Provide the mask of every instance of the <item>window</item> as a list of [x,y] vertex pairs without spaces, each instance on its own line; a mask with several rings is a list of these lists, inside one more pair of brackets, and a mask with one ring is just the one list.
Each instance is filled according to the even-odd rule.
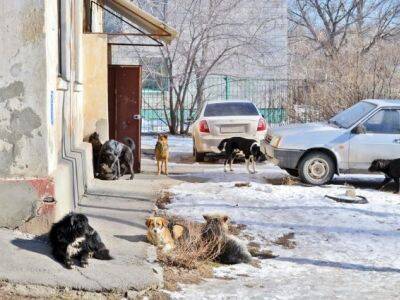
[[204,114],[205,117],[224,116],[256,116],[260,114],[256,108],[253,103],[245,102],[222,102],[220,103],[216,103],[208,104],[205,109]]
[[389,109],[385,109],[379,111],[364,123],[364,125],[366,132],[370,133],[393,134],[400,134],[400,110]]
[[358,121],[369,113],[374,109],[377,107],[373,104],[368,102],[358,102],[358,103],[347,109],[341,112],[329,120],[329,123],[331,123],[343,128],[348,128],[355,124]]

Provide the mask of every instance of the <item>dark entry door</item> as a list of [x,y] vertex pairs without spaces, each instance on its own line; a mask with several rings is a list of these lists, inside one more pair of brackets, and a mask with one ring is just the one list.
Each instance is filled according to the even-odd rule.
[[124,137],[129,137],[133,139],[136,145],[134,168],[135,172],[140,172],[140,153],[141,146],[140,142],[141,132],[141,122],[140,118],[141,102],[141,66],[108,65],[108,79],[109,85],[108,89],[109,127],[109,133],[110,139],[114,139],[123,143]]

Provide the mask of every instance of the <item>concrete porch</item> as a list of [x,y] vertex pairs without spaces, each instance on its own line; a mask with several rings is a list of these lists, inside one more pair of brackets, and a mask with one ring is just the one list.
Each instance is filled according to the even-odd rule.
[[0,280],[5,280],[13,283],[26,284],[91,291],[115,291],[124,292],[130,290],[140,291],[150,289],[156,289],[163,286],[163,276],[162,269],[155,261],[156,255],[155,248],[146,242],[145,235],[146,230],[145,223],[146,217],[151,214],[157,194],[159,190],[177,181],[166,176],[158,177],[153,173],[153,161],[145,159],[144,164],[145,173],[136,174],[134,180],[103,181],[97,180],[91,181],[86,193],[77,209],[88,216],[90,224],[99,232],[114,259],[110,261],[102,261],[91,259],[87,268],[76,267],[72,270],[68,270],[54,260],[45,238],[39,238],[16,231],[0,229]]

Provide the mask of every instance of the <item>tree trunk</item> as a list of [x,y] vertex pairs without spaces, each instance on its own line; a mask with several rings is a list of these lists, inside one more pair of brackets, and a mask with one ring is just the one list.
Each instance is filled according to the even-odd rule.
[[180,105],[179,111],[180,115],[179,124],[180,122],[180,134],[184,134],[186,133],[185,130],[185,116],[184,101],[182,101]]
[[174,103],[173,98],[174,96],[172,84],[170,82],[169,91],[169,101],[170,119],[170,124],[168,124],[170,133],[172,134],[176,134],[176,126],[177,122],[176,117],[176,112],[174,109]]

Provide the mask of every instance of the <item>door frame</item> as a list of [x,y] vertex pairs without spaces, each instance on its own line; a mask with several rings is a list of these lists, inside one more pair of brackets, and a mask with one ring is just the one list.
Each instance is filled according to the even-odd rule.
[[[107,68],[108,88],[110,89],[111,83],[110,84],[111,79],[110,70],[111,68],[116,67],[137,68],[139,71],[139,89],[138,93],[139,101],[139,114],[140,118],[136,120],[139,122],[138,127],[138,141],[135,140],[136,147],[134,155],[135,157],[135,166],[134,164],[135,173],[141,173],[141,120],[142,98],[142,66],[137,64],[133,65],[121,64],[108,64]],[[110,139],[116,139],[117,135],[117,128],[116,124],[117,120],[117,110],[116,97],[110,97],[111,93],[109,89],[108,94],[108,103],[109,129],[109,133]],[[115,76],[114,81],[112,85],[115,93]],[[112,112],[113,116],[110,118]]]

